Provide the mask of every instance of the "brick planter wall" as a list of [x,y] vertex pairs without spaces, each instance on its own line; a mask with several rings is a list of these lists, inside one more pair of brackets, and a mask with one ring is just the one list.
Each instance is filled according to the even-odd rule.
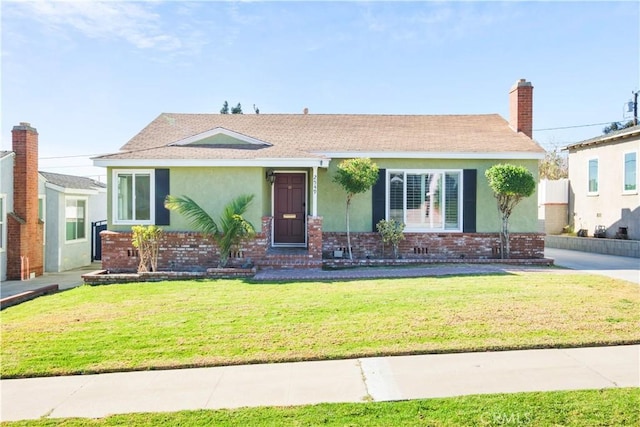
[[[219,256],[219,249],[212,239],[204,236],[198,232],[163,232],[160,242],[158,260],[158,271],[204,271],[209,268],[217,267]],[[102,241],[102,269],[117,273],[136,272],[138,267],[139,261],[137,249],[132,246],[131,232],[122,232],[104,231],[100,233]],[[228,266],[235,267],[241,266],[250,260],[255,264],[264,259],[271,232],[271,217],[262,217],[262,231],[256,234],[255,238],[249,240],[243,244],[240,251],[233,252],[229,259]]]
[[[401,257],[407,259],[484,259],[499,258],[499,234],[495,233],[405,233],[405,239],[399,244],[399,252]],[[384,252],[379,233],[351,233],[351,242],[353,257],[359,259],[392,257],[392,249],[390,245],[386,245]],[[544,233],[511,233],[510,247],[511,251],[511,258],[529,259],[534,258],[544,258]],[[347,241],[346,233],[330,233],[323,233],[323,254],[325,258],[332,258],[334,250],[344,250],[346,255]]]
[[[271,236],[271,217],[262,217],[262,231],[242,245],[242,250],[232,253],[228,265],[232,267],[239,267],[248,263],[263,268],[306,268],[322,266],[322,259],[333,259],[333,250],[346,250],[346,233],[322,232],[322,217],[308,217],[308,249],[302,253],[284,254],[280,252],[272,253],[268,252]],[[407,233],[398,250],[402,259],[419,260],[499,259],[499,235],[495,233]],[[179,271],[204,272],[208,269],[216,267],[219,257],[219,250],[214,241],[197,232],[163,232],[158,259],[158,271]],[[139,261],[137,250],[132,245],[130,232],[102,231],[102,268],[112,273],[123,273],[136,272]],[[354,259],[375,259],[392,258],[392,248],[387,244],[384,253],[379,233],[352,233],[351,239]],[[544,233],[511,233],[511,259],[536,259],[544,257]]]

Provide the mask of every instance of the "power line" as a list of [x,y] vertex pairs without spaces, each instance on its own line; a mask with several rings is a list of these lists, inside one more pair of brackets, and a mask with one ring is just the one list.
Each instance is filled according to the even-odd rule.
[[86,154],[84,155],[72,155],[66,156],[46,157],[39,157],[40,160],[48,160],[59,159],[78,158],[90,157],[102,155],[104,154]]
[[544,131],[557,130],[568,129],[586,127],[609,125],[615,122],[620,122],[618,121],[610,121],[608,122],[599,123],[587,124],[570,126],[560,127],[551,128],[537,129],[533,129],[533,131]]

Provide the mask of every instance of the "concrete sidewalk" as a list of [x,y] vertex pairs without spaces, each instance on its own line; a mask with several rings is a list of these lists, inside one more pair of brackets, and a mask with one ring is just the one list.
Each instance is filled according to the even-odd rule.
[[22,281],[18,280],[10,280],[0,282],[0,298],[4,298],[12,295],[16,295],[24,292],[40,288],[48,285],[57,284],[60,290],[66,290],[83,284],[84,282],[81,276],[92,271],[101,269],[101,262],[95,262],[90,265],[76,269],[57,273],[46,273],[40,276],[30,279]]
[[343,360],[236,366],[59,377],[0,380],[2,399],[0,420],[5,421],[44,418],[77,417],[98,418],[113,414],[139,412],[170,412],[184,410],[315,404],[323,402],[360,402],[442,397],[475,394],[607,388],[640,386],[640,345],[627,346],[448,354],[367,358]]

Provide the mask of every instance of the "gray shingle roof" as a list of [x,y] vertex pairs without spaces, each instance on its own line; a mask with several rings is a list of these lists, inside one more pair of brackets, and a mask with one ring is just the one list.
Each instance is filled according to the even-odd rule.
[[[543,149],[534,141],[523,134],[513,131],[506,120],[496,114],[478,115],[344,115],[322,114],[253,114],[239,115],[162,113],[121,148],[122,152],[96,157],[98,159],[240,159],[285,158],[319,158],[331,153],[404,153],[426,152],[437,153],[495,153],[512,152],[534,154],[544,153]],[[222,128],[271,144],[260,148],[249,150],[229,147],[201,146],[168,146],[173,143],[217,128]]]
[[100,182],[89,178],[84,177],[61,174],[40,171],[39,173],[50,183],[58,186],[64,188],[87,190],[106,188],[106,184]]

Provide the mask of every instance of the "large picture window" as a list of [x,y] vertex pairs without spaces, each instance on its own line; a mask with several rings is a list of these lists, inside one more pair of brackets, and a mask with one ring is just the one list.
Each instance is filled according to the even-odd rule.
[[154,188],[152,184],[154,181],[154,172],[149,170],[142,171],[122,170],[115,170],[113,179],[115,184],[114,199],[114,223],[118,224],[151,224],[153,216],[154,204]]
[[598,192],[598,159],[590,159],[588,163],[588,192],[594,194]]
[[434,231],[443,230],[460,231],[462,227],[461,220],[461,171],[450,171],[440,170],[418,171],[408,170],[404,171],[389,171],[388,180],[387,205],[387,218],[392,219],[405,224],[407,230],[424,231]]
[[623,190],[626,192],[637,192],[637,156],[636,152],[630,152],[624,154],[624,177]]
[[67,198],[66,201],[65,212],[66,234],[66,241],[70,241],[84,239],[86,238],[86,225],[87,227],[86,218],[86,200],[84,199]]

